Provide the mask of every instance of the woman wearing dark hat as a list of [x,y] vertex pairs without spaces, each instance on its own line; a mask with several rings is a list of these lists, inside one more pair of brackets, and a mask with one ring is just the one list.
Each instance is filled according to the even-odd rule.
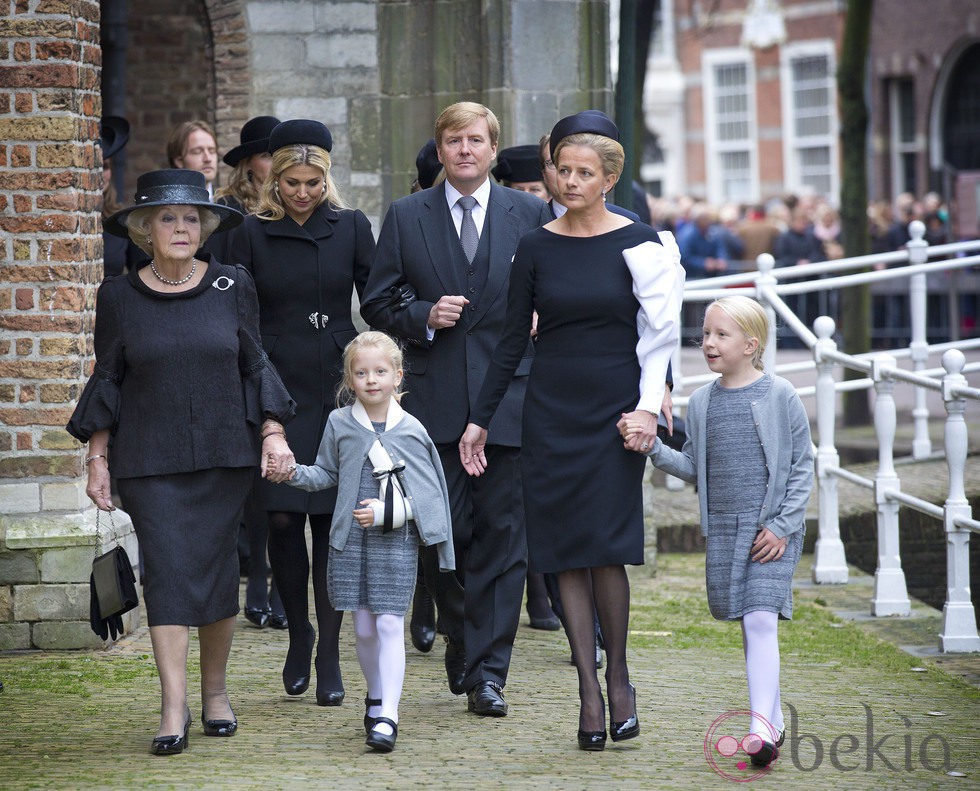
[[[557,197],[567,209],[563,216],[524,236],[517,249],[510,281],[507,329],[497,349],[459,447],[463,464],[472,475],[485,470],[485,429],[523,353],[534,309],[538,310],[538,338],[524,406],[522,468],[535,473],[523,477],[530,570],[557,573],[566,629],[578,672],[580,703],[578,742],[583,750],[602,750],[606,744],[605,707],[595,663],[593,611],[598,614],[606,650],[606,692],[609,698],[610,734],[614,742],[639,735],[635,690],[630,682],[626,656],[630,595],[625,565],[644,563],[642,486],[645,458],[632,450],[644,450],[652,443],[665,395],[665,379],[669,357],[677,339],[683,273],[673,239],[609,211],[603,199],[622,173],[624,157],[616,126],[604,113],[590,111],[559,120],[550,136],[551,156],[557,166]],[[625,443],[617,436],[617,421],[627,414],[645,428]]]
[[550,195],[543,179],[538,146],[531,144],[511,147],[500,151],[497,156],[497,164],[491,171],[496,180],[505,186],[535,195],[545,201],[550,201]]
[[[332,137],[326,126],[313,120],[290,120],[273,128],[268,142],[273,164],[256,209],[233,234],[230,259],[247,267],[253,274],[259,299],[263,345],[297,403],[297,415],[285,432],[299,464],[313,464],[329,412],[334,408],[342,369],[342,350],[357,334],[351,315],[352,292],[362,293],[375,245],[369,222],[362,212],[346,208],[330,176]],[[310,492],[262,481],[259,494],[269,517],[269,558],[288,621],[289,647],[281,676],[287,694],[300,695],[309,687],[313,651],[316,644],[316,700],[319,705],[341,705],[344,695],[338,657],[338,636],[343,614],[333,609],[325,589],[330,526],[335,500],[335,491]],[[318,630],[309,621],[308,592],[311,565],[304,532],[307,518],[312,529],[312,577]]]
[[66,429],[87,446],[87,494],[100,510],[111,511],[110,471],[124,508],[132,518],[145,562],[144,601],[162,692],[160,728],[150,750],[157,755],[172,755],[186,749],[191,715],[187,702],[187,657],[190,625],[198,627],[201,656],[202,719],[205,736],[232,736],[238,727],[226,689],[226,666],[238,609],[238,563],[236,545],[240,513],[259,460],[291,464],[292,454],[276,427],[291,418],[295,406],[261,346],[255,288],[247,271],[194,256],[208,234],[242,222],[237,210],[209,203],[203,175],[191,170],[161,170],[145,174],[138,179],[135,206],[118,212],[105,222],[110,233],[129,236],[152,259],[127,275],[107,278],[99,288],[94,336],[96,365]]
[[[278,118],[271,116],[259,116],[246,121],[240,132],[240,144],[227,152],[222,160],[233,169],[227,185],[216,192],[215,201],[247,214],[257,209],[261,189],[271,169],[272,157],[268,150],[269,135],[280,122]],[[246,588],[244,612],[246,619],[259,628],[267,626],[280,629],[287,628],[287,620],[275,583],[269,584],[267,557],[268,526],[266,513],[257,496],[250,496],[243,514],[248,550],[248,576]],[[221,262],[235,263],[229,259],[231,232],[211,235],[205,248]],[[256,475],[256,490],[260,481]]]
[[[129,139],[130,125],[126,119],[118,116],[105,116],[101,119],[100,130],[100,143],[103,158],[102,183],[103,198],[102,215],[103,222],[123,208],[119,201],[113,181],[113,157],[125,147]],[[103,259],[105,276],[121,274],[143,258],[140,252],[128,238],[122,238],[103,230]]]

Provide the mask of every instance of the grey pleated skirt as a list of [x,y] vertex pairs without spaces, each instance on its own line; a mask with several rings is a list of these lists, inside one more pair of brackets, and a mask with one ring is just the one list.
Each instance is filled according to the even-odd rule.
[[239,569],[237,541],[243,506],[252,484],[252,468],[216,468],[172,475],[119,479],[116,483],[123,507],[132,519],[144,561],[144,602],[149,626],[168,625],[204,626],[235,615],[239,612]]
[[384,535],[380,526],[363,528],[355,522],[350,531],[344,551],[331,548],[327,568],[328,594],[334,609],[349,611],[365,609],[375,614],[405,615],[409,609],[417,576],[418,534],[413,522]]
[[709,514],[706,556],[706,585],[709,608],[714,618],[721,620],[739,620],[748,612],[761,610],[778,613],[780,618],[791,619],[793,603],[792,594],[792,579],[802,551],[804,527],[789,536],[786,550],[780,560],[761,563],[750,560],[751,547],[757,533],[758,512],[743,514]]

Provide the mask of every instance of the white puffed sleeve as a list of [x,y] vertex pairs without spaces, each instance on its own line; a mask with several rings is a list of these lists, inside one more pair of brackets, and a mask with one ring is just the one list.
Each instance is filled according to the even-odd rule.
[[633,248],[624,250],[623,254],[632,276],[634,293],[640,304],[637,319],[639,337],[636,349],[641,371],[640,382],[640,398],[636,408],[648,411],[655,415],[659,413],[664,395],[666,372],[671,355],[678,342],[685,273],[681,263],[680,251],[671,232],[658,232],[661,243],[645,242]]

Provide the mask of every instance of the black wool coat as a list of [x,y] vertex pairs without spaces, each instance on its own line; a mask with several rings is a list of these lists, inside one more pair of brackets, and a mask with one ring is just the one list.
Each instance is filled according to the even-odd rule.
[[[228,247],[228,259],[246,267],[254,278],[259,303],[262,344],[297,405],[296,417],[286,426],[287,439],[298,464],[313,464],[329,412],[336,406],[336,393],[342,378],[342,356],[344,348],[357,334],[351,315],[352,291],[362,295],[376,247],[369,222],[361,210],[337,209],[323,203],[301,226],[288,216],[275,222],[248,215],[242,225],[232,230]],[[262,481],[260,493],[265,510],[318,514],[333,513],[336,491],[308,492]]]

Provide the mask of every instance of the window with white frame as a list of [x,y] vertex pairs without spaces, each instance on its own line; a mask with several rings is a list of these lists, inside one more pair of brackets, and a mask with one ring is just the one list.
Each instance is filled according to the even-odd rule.
[[793,191],[812,190],[836,203],[839,189],[839,167],[837,145],[837,132],[838,128],[834,54],[832,41],[802,43],[783,47],[781,57],[784,151],[786,166],[785,178],[787,187]]
[[909,78],[899,78],[890,81],[889,88],[889,145],[892,178],[891,193],[893,198],[903,192],[916,193],[916,164],[919,148],[916,143],[914,82]]
[[749,202],[757,199],[758,175],[755,165],[757,144],[756,133],[754,85],[755,79],[751,60],[746,56],[745,51],[710,50],[705,53],[703,65],[705,108],[705,131],[706,167],[709,199],[714,202]]

